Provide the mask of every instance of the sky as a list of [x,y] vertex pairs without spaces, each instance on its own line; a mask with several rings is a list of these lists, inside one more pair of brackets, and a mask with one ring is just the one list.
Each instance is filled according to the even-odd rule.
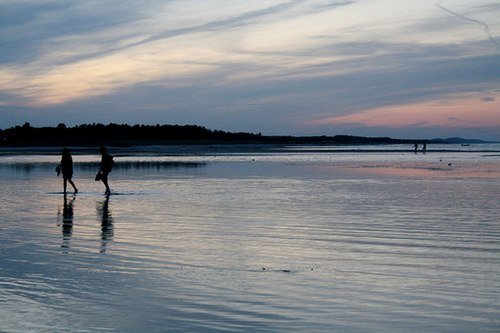
[[142,1],[122,0],[76,1],[60,0],[0,0],[0,129],[29,122],[34,126],[54,126],[60,123],[72,126],[84,123],[173,124],[194,124],[227,131],[261,133],[267,135],[338,135],[389,136],[399,138],[428,138],[456,136],[500,141],[500,1],[488,0],[284,0],[280,1],[224,0],[147,0]]

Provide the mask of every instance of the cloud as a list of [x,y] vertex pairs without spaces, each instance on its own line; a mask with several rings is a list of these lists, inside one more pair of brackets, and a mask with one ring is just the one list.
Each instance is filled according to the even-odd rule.
[[[0,37],[2,44],[7,46],[0,56],[0,63],[12,64],[39,61],[41,57],[50,60],[43,63],[45,65],[56,65],[68,59],[65,54],[75,54],[78,49],[80,60],[98,49],[113,45],[116,40],[124,37],[120,29],[148,15],[148,10],[155,10],[154,2],[150,1],[148,7],[137,6],[133,1],[107,1],[105,6],[101,1],[52,1],[42,0],[40,1],[21,1],[3,2],[0,17],[1,26]],[[70,47],[80,44],[75,51]],[[59,57],[52,57],[58,53]]]
[[[279,1],[272,5],[249,10],[233,13],[227,13],[221,18],[217,17],[202,24],[172,27],[168,29],[162,28],[163,23],[154,16],[145,21],[157,22],[160,28],[150,29],[144,20],[137,14],[126,24],[117,18],[111,19],[109,24],[97,30],[78,34],[64,33],[59,36],[50,37],[43,48],[39,49],[43,52],[34,60],[20,64],[8,63],[0,68],[0,89],[32,106],[58,104],[77,99],[106,95],[119,89],[140,83],[164,80],[163,86],[169,86],[186,77],[194,77],[218,70],[224,75],[224,66],[234,68],[233,64],[242,64],[238,73],[248,64],[260,61],[243,52],[235,52],[227,47],[227,39],[235,33],[234,29],[244,27],[271,15],[275,19],[292,9],[307,2],[303,0]],[[34,25],[41,25],[54,15],[57,10],[50,6],[39,11],[38,19]],[[72,8],[82,13],[92,13],[97,9],[91,6],[87,8]],[[269,67],[273,67],[276,57],[267,57],[266,61]],[[97,20],[94,14],[90,14],[89,18],[81,23],[84,28],[88,21]],[[66,20],[60,20],[55,26],[62,25]],[[130,12],[133,6],[128,6],[126,12]],[[299,13],[290,13],[291,18]],[[328,6],[333,7],[333,3],[329,1]]]
[[389,106],[365,110],[360,112],[348,115],[315,120],[313,123],[323,125],[327,124],[334,125],[339,125],[343,124],[370,127],[403,128],[406,127],[435,127],[454,128],[458,127],[463,128],[479,128],[500,127],[500,113],[498,112],[500,103],[477,104],[477,93],[469,93],[451,97],[445,100],[429,102],[422,102],[413,104]]
[[472,18],[469,17],[451,10],[440,4],[444,2],[445,1],[441,1],[438,3],[436,3],[436,6],[442,10],[451,14],[463,20],[477,24],[483,27],[484,30],[488,38],[493,45],[498,49],[500,48],[500,42],[495,39],[491,33],[490,28],[488,24],[480,20]]
[[[0,41],[9,48],[0,54],[0,118],[11,109],[30,107],[40,110],[85,110],[90,117],[97,104],[101,115],[107,113],[128,120],[136,109],[147,110],[149,119],[184,120],[200,119],[241,126],[252,123],[257,131],[262,127],[310,128],[311,119],[320,120],[359,115],[366,111],[390,108],[405,115],[400,106],[420,105],[445,100],[473,92],[477,93],[476,100],[496,104],[495,100],[487,100],[498,85],[500,74],[500,57],[478,22],[483,22],[494,40],[499,21],[491,18],[500,15],[500,7],[481,2],[452,7],[453,14],[436,6],[435,1],[387,1],[275,0],[263,2],[250,2],[241,0],[167,1],[154,0],[149,2],[123,1],[102,2],[46,1],[3,2],[0,17]],[[474,119],[450,112],[437,120],[415,119],[411,124],[421,127]]]

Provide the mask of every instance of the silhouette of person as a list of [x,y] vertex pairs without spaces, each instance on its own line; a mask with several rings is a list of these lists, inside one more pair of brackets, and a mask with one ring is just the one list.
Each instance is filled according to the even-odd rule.
[[113,219],[111,214],[109,210],[109,195],[106,195],[105,199],[102,203],[97,205],[97,211],[100,216],[101,220],[101,246],[100,253],[105,253],[106,251],[107,244],[113,240],[114,232]]
[[[62,231],[62,243],[61,248],[69,248],[69,244],[72,236],[73,226],[73,219],[74,215],[73,210],[73,205],[76,198],[74,195],[69,201],[66,195],[64,197],[64,202],[63,206],[61,223]],[[61,214],[59,210],[58,215]]]
[[105,147],[101,146],[99,150],[101,155],[102,155],[100,169],[97,175],[96,176],[96,181],[101,180],[105,186],[106,189],[105,194],[106,195],[112,194],[111,193],[108,183],[108,176],[112,169],[114,163],[113,158],[113,156],[108,153],[107,152]]
[[418,143],[414,143],[414,152],[417,153],[418,149]]
[[426,144],[424,141],[422,150],[425,154],[426,150]]
[[67,148],[63,148],[62,151],[62,156],[60,164],[56,169],[57,173],[62,173],[63,177],[63,185],[64,193],[66,196],[67,188],[67,182],[69,182],[73,188],[75,194],[79,192],[72,180],[73,174],[73,162],[72,157],[69,150]]

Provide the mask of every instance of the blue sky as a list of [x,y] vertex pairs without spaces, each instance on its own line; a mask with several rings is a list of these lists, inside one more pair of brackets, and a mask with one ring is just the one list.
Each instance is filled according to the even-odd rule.
[[496,1],[471,0],[417,1],[404,0],[272,1],[209,0],[156,1],[0,1],[0,129],[28,121],[34,126],[55,125],[61,122],[71,125],[90,122],[196,124],[214,129],[296,135],[344,134],[422,138],[456,136],[500,140],[500,3]]

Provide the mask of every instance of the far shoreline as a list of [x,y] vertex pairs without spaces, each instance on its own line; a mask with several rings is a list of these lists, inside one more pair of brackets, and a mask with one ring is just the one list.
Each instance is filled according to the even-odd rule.
[[[129,146],[108,144],[104,145],[117,156],[199,156],[212,155],[265,153],[270,154],[277,153],[282,154],[305,153],[313,154],[332,153],[338,154],[390,153],[411,154],[458,153],[478,152],[485,153],[500,153],[500,144],[496,143],[499,147],[484,149],[474,149],[480,144],[463,146],[459,144],[443,143],[428,144],[426,151],[420,148],[415,152],[412,143],[364,144],[337,144],[324,142],[320,143],[204,143],[181,143],[180,142],[165,144],[131,145]],[[54,145],[46,146],[35,145],[31,146],[18,146],[14,147],[0,146],[0,156],[19,155],[60,155],[61,149],[65,147],[69,149],[73,155],[91,155],[98,154],[99,145]],[[433,148],[433,145],[439,145],[439,148]]]
[[388,137],[370,137],[350,135],[326,135],[304,136],[280,135],[264,135],[260,133],[230,132],[209,129],[198,125],[139,125],[117,124],[111,123],[106,125],[97,123],[79,125],[71,127],[61,124],[55,127],[32,127],[28,122],[23,125],[0,130],[0,149],[38,150],[38,147],[50,148],[71,147],[75,150],[89,150],[100,146],[117,147],[121,149],[133,149],[138,146],[147,151],[156,146],[167,147],[194,147],[198,150],[209,150],[213,147],[239,147],[244,150],[259,150],[263,147],[275,147],[305,145],[328,146],[354,146],[406,145],[417,146],[421,149],[422,145],[441,144],[460,144],[464,145],[493,143],[487,141],[475,139],[466,139],[458,137],[447,138],[421,139],[410,138],[400,139]]

